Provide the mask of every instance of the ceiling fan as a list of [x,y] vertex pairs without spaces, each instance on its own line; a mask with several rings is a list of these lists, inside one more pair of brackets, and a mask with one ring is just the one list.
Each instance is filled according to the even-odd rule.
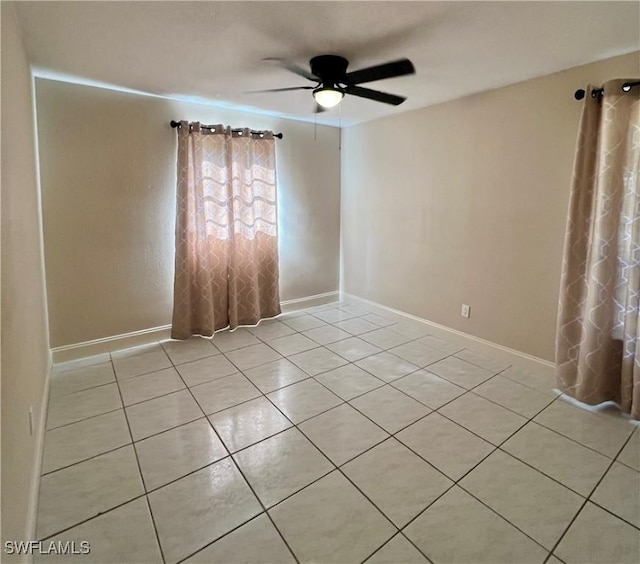
[[349,62],[346,58],[335,55],[321,55],[312,58],[309,63],[310,71],[283,59],[269,58],[264,60],[274,62],[297,75],[316,83],[316,86],[303,86],[262,90],[256,92],[277,92],[297,90],[312,90],[314,99],[317,103],[316,111],[323,111],[339,104],[345,94],[356,96],[387,104],[398,105],[405,101],[403,97],[358,86],[359,84],[416,73],[413,64],[406,58],[350,72],[347,72]]

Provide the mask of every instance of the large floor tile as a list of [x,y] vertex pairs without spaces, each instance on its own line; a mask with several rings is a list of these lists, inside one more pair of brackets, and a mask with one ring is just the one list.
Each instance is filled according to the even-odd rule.
[[396,320],[386,317],[373,313],[368,313],[360,318],[376,325],[380,327],[387,327],[395,324]]
[[281,358],[281,359],[244,371],[244,375],[257,387],[265,394],[308,378],[310,375],[304,372],[287,359]]
[[382,352],[381,349],[362,340],[357,337],[352,337],[347,339],[343,340],[327,345],[327,348],[351,362],[355,362],[369,356]]
[[591,503],[587,503],[571,526],[554,552],[567,564],[637,564],[640,560],[640,531]]
[[474,393],[492,401],[525,417],[530,418],[534,416],[551,402],[554,399],[548,395],[501,376],[497,375],[474,389]]
[[403,527],[443,493],[454,483],[392,437],[344,465],[343,471],[370,500],[399,528]]
[[619,463],[614,463],[598,486],[590,499],[602,507],[640,528],[640,472]]
[[260,344],[260,340],[245,328],[239,328],[233,331],[225,330],[216,332],[213,337],[212,342],[217,349],[224,353],[250,346]]
[[410,338],[411,339],[416,339],[421,338],[427,336],[429,332],[426,325],[407,322],[400,322],[388,327],[391,330],[397,333]]
[[536,417],[535,421],[566,436],[607,456],[614,457],[622,447],[629,436],[635,428],[629,421],[603,415],[569,404],[561,399],[558,399],[549,406]]
[[138,403],[177,391],[186,387],[182,379],[173,367],[120,381],[119,385],[124,405],[127,406]]
[[350,401],[353,406],[389,433],[394,434],[429,413],[431,410],[400,391],[388,385],[386,385]]
[[385,545],[373,554],[370,558],[366,560],[366,564],[427,564],[428,561],[411,542],[409,542],[405,536],[399,534],[394,537]]
[[316,380],[324,385],[341,398],[345,400],[349,400],[374,389],[383,386],[385,383],[362,369],[352,364],[350,364],[329,371],[316,376]]
[[203,418],[138,442],[135,446],[144,481],[147,491],[155,489],[225,457],[228,453],[206,419]]
[[227,564],[294,564],[295,560],[281,537],[266,514],[262,514],[190,557],[185,562],[191,564],[210,564],[214,563]]
[[456,486],[439,499],[412,523],[406,528],[405,533],[429,558],[435,564],[455,563],[468,564],[543,564],[548,552],[460,488]]
[[202,417],[203,413],[187,389],[125,408],[134,440],[140,440],[151,435],[162,432]]
[[109,362],[78,368],[63,372],[54,372],[51,377],[50,388],[50,396],[54,397],[80,391],[116,381],[112,363]]
[[528,421],[511,411],[507,410],[472,393],[467,393],[441,408],[439,412],[459,424],[493,444],[499,445]]
[[552,549],[583,503],[583,498],[537,471],[501,451],[496,451],[459,482],[461,486],[548,549]]
[[359,563],[378,548],[396,532],[395,528],[363,495],[338,472],[335,471],[270,510],[271,516],[296,556],[301,563],[322,562]]
[[471,389],[489,379],[494,375],[491,371],[486,370],[475,365],[455,357],[448,357],[441,361],[430,365],[429,371],[453,383],[466,389]]
[[227,358],[241,370],[245,370],[280,359],[281,355],[265,344],[262,343],[226,353]]
[[419,343],[446,354],[451,355],[462,350],[463,347],[454,343],[438,337],[431,335],[427,335],[415,341]]
[[357,316],[362,316],[372,312],[372,310],[375,308],[363,303],[353,302],[344,302],[336,304],[340,310],[352,315]]
[[279,352],[282,356],[289,356],[315,348],[319,346],[316,342],[301,334],[294,334],[287,336],[278,338],[269,342],[269,345]]
[[476,465],[494,449],[492,445],[438,414],[433,413],[395,435],[404,444],[417,453],[454,481],[459,479]]
[[392,385],[432,409],[437,409],[465,393],[466,390],[454,384],[427,371],[420,370],[392,382]]
[[188,386],[195,386],[213,380],[225,377],[238,372],[238,368],[222,355],[218,355],[205,358],[179,365],[177,369],[183,379]]
[[234,458],[261,501],[267,507],[272,506],[331,471],[333,466],[317,448],[296,429],[292,428],[235,454]]
[[345,359],[323,347],[318,348],[296,354],[289,357],[288,359],[308,374],[313,376],[347,364]]
[[42,465],[42,473],[48,473],[90,458],[125,445],[131,442],[131,438],[124,411],[121,409],[45,432],[45,438]]
[[360,338],[384,350],[399,346],[400,345],[409,342],[411,338],[396,333],[387,328],[379,328],[379,329],[360,335]]
[[317,343],[323,345],[336,342],[351,337],[351,334],[336,327],[331,325],[328,325],[316,328],[305,331],[303,335],[311,339]]
[[70,558],[68,554],[34,555],[34,562],[67,562],[75,560],[94,564],[115,563],[133,563],[138,564],[161,563],[162,559],[149,509],[145,498],[139,498],[51,538],[49,542],[62,543],[75,541],[76,549],[80,549],[80,542],[85,541],[90,544],[90,553]]
[[342,403],[341,399],[326,388],[312,379],[308,379],[270,393],[267,396],[290,420],[297,424],[316,415],[334,407]]
[[303,331],[319,327],[326,325],[326,323],[314,316],[306,314],[301,315],[293,318],[283,318],[282,322],[296,331]]
[[415,371],[420,368],[393,355],[386,352],[381,353],[369,356],[355,363],[358,366],[364,369],[379,378],[387,382],[390,382]]
[[232,407],[261,395],[258,389],[245,377],[239,373],[208,382],[191,388],[192,393],[206,415],[208,415]]
[[346,403],[300,424],[299,428],[334,464],[341,465],[388,437],[388,434],[352,407]]
[[267,341],[295,333],[297,331],[278,320],[263,320],[255,327],[247,328],[251,333],[262,340]]
[[327,323],[335,323],[356,317],[359,314],[355,314],[347,309],[342,309],[332,308],[319,311],[313,312],[313,315],[318,318]]
[[219,354],[219,350],[213,346],[211,339],[195,337],[185,340],[170,340],[161,342],[161,345],[175,366],[177,365]]
[[122,408],[122,402],[116,382],[105,385],[65,395],[50,398],[48,408],[47,429],[51,429],[92,417]]
[[162,348],[158,344],[151,347],[140,347],[112,353],[112,359],[116,375],[118,379],[124,379],[171,367],[171,362],[169,358]]
[[353,335],[358,335],[369,332],[375,330],[379,328],[379,326],[361,318],[355,318],[343,321],[335,323],[335,327],[336,327]]
[[129,445],[58,471],[41,477],[37,524],[37,537],[41,539],[61,531],[128,501],[144,493],[144,490],[133,447]]
[[639,471],[640,471],[640,426],[638,426],[629,440],[619,455],[617,459],[620,462]]
[[512,366],[500,373],[500,376],[507,378],[537,390],[555,398],[559,394],[554,390],[556,387],[555,379],[552,373],[532,373],[518,367]]
[[263,397],[259,397],[236,406],[219,412],[209,417],[209,419],[229,451],[235,452],[291,427],[291,423],[270,401]]
[[490,371],[495,374],[504,370],[510,366],[510,363],[500,359],[493,357],[468,349],[464,349],[464,350],[457,352],[455,356],[480,367]]
[[588,496],[610,465],[610,459],[534,422],[530,422],[502,445],[502,449],[565,485],[583,496]]
[[410,342],[390,349],[388,352],[397,356],[419,367],[423,368],[448,356],[447,354],[417,342]]
[[165,558],[168,563],[174,563],[194,553],[218,538],[261,512],[262,508],[230,458],[226,458],[151,493],[148,497]]

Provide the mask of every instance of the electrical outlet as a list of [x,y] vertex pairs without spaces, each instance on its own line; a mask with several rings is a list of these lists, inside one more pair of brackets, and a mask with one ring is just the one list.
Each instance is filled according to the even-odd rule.
[[29,433],[31,437],[33,434],[33,406],[30,406],[28,415],[29,419]]
[[470,316],[470,305],[464,304],[462,304],[461,309],[461,316],[465,318],[469,318]]

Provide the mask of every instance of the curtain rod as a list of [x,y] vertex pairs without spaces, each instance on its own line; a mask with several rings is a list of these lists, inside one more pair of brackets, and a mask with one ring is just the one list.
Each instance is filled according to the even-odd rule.
[[[623,84],[621,88],[623,92],[629,92],[632,87],[640,86],[640,80],[635,82],[628,82]],[[574,96],[576,100],[582,100],[585,96],[587,92],[583,89],[579,89],[575,91]],[[591,97],[595,99],[603,95],[604,93],[604,88],[594,89],[591,92]]]
[[[173,120],[170,122],[171,128],[177,128],[181,126],[181,122]],[[273,133],[273,137],[281,139],[283,138],[283,133]],[[202,128],[209,129],[215,128],[215,126],[200,125]],[[250,133],[253,134],[265,133],[262,131],[251,130]],[[231,132],[239,132],[243,131],[243,129],[232,129]]]

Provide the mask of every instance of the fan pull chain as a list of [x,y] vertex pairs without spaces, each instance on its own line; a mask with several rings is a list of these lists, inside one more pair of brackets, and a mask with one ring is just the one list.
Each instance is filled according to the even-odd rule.
[[339,107],[339,151],[341,151],[342,132],[341,117],[342,112],[341,107],[342,109],[342,104],[340,104]]

